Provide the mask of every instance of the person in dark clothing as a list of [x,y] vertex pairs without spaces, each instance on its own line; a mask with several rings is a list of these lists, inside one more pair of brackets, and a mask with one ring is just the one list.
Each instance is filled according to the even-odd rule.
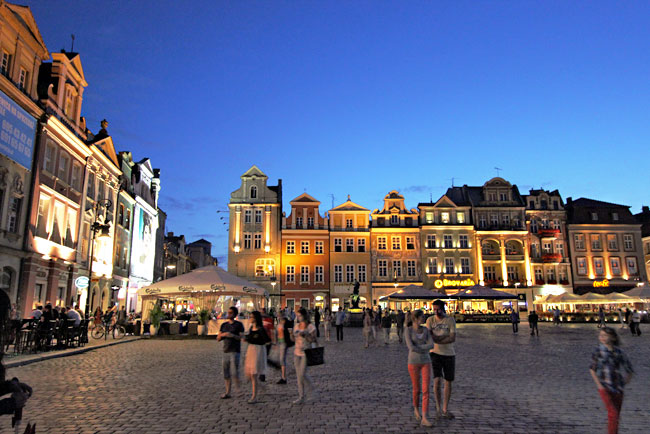
[[518,325],[520,321],[518,312],[517,311],[513,309],[510,316],[512,324],[514,334],[518,333]]
[[629,308],[626,308],[625,315],[625,323],[628,327],[629,329],[630,325],[630,317],[632,313],[631,312]]
[[318,337],[320,337],[320,333],[319,328],[321,320],[321,315],[318,307],[316,307],[314,313],[314,323],[316,328],[317,336]]
[[531,336],[535,335],[539,336],[538,325],[538,319],[539,319],[538,315],[536,311],[532,311],[528,316],[528,321],[530,326],[531,332]]

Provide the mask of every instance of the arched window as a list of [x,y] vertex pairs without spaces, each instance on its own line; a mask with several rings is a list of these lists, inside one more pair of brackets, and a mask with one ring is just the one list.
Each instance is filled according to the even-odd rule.
[[257,198],[257,187],[255,186],[251,186],[250,191],[250,198],[252,199]]

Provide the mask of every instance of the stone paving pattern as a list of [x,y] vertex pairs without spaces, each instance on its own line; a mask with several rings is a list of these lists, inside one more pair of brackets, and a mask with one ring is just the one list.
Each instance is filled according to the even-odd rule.
[[[606,413],[588,372],[591,352],[597,342],[595,325],[563,325],[540,324],[540,338],[529,337],[526,323],[515,337],[509,325],[460,324],[458,328],[457,357],[457,376],[450,409],[456,416],[455,420],[436,421],[433,428],[421,428],[413,419],[410,401],[411,386],[406,366],[407,348],[397,343],[393,333],[391,346],[362,349],[361,329],[345,329],[345,343],[326,342],[326,365],[309,369],[319,389],[318,399],[299,406],[291,405],[298,391],[291,367],[288,386],[275,385],[280,373],[271,369],[259,404],[246,404],[251,386],[243,382],[243,396],[224,401],[217,398],[223,391],[221,372],[221,346],[213,340],[145,340],[100,349],[79,355],[48,360],[12,369],[7,373],[33,385],[34,393],[25,410],[25,420],[38,423],[38,433],[176,433],[353,433],[434,432],[457,433],[605,433]],[[637,339],[623,329],[623,344],[636,370],[636,376],[628,387],[622,414],[622,433],[648,432],[650,408],[650,330]],[[0,418],[0,432],[10,432],[10,417]]]

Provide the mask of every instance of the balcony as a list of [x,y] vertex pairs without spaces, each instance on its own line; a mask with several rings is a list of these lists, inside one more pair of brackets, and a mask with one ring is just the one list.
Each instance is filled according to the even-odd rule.
[[562,262],[562,255],[558,253],[544,253],[542,256],[542,262],[547,263],[557,263]]
[[560,235],[560,230],[558,229],[541,229],[537,232],[541,238],[556,238]]

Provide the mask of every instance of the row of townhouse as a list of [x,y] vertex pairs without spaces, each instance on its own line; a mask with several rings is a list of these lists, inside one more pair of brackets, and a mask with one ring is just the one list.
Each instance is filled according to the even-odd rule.
[[435,202],[419,203],[417,208],[407,209],[404,197],[394,190],[384,197],[383,208],[371,211],[349,199],[321,215],[319,201],[305,193],[290,201],[289,216],[282,213],[282,184],[267,186],[268,177],[254,165],[241,176],[241,187],[231,194],[228,263],[229,271],[267,287],[274,306],[334,307],[347,306],[354,287],[358,287],[362,303],[368,306],[377,304],[381,297],[412,284],[451,294],[478,283],[519,295],[522,306],[529,306],[536,296],[551,293],[601,291],[623,291],[647,280],[640,216],[632,216],[629,207],[584,198],[564,201],[558,191],[534,190],[523,196],[516,186],[499,177],[491,179],[482,186],[453,186]]

